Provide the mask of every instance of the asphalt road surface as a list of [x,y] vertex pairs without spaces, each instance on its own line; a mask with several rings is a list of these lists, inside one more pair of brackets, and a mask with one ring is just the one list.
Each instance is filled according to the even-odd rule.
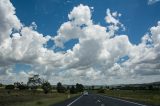
[[121,99],[115,98],[110,97],[96,94],[91,94],[87,95],[80,95],[82,96],[72,98],[60,103],[53,105],[50,106],[148,106],[150,105],[145,105],[134,102],[129,101]]

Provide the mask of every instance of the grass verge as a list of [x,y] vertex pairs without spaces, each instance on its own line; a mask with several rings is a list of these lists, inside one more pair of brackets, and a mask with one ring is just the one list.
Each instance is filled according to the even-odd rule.
[[[65,100],[68,99],[68,94],[63,93],[59,93],[55,92],[56,91],[46,94],[45,94],[41,91],[37,90],[39,91],[35,91],[23,90],[24,91],[14,90],[10,91],[10,93],[8,93],[8,91],[4,89],[0,89],[0,106],[49,106],[49,105],[57,103]],[[70,96],[71,97],[77,96],[79,94],[75,94]]]
[[158,91],[146,90],[107,90],[106,92],[105,90],[105,95],[114,97],[123,98],[129,100],[131,100],[143,103],[150,104],[156,106],[160,106],[160,91],[156,90]]

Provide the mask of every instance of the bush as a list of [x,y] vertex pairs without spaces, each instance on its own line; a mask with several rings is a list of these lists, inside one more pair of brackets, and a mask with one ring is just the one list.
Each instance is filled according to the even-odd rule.
[[2,85],[4,84],[0,83],[0,87],[4,86]]
[[34,91],[36,91],[38,87],[39,86],[30,86],[29,88]]
[[73,85],[70,89],[70,93],[73,94],[77,93],[77,90]]
[[42,88],[45,94],[46,94],[51,91],[52,88],[50,83],[48,82],[46,82],[42,84]]
[[63,86],[62,85],[60,82],[58,83],[57,84],[57,92],[60,93],[65,93],[66,92],[66,88]]
[[78,84],[77,82],[76,87],[77,92],[83,92],[84,90],[84,86],[82,84]]
[[98,93],[105,93],[105,89],[100,89],[99,88]]
[[26,85],[19,85],[17,88],[20,90],[24,90],[30,88]]
[[12,90],[16,87],[13,85],[6,85],[5,89]]
[[44,103],[41,101],[37,101],[36,104],[38,105],[42,105]]

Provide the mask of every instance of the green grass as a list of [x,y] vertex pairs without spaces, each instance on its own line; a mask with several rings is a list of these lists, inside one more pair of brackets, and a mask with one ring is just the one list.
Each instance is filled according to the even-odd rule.
[[[35,91],[35,92],[27,90],[22,91],[16,90],[11,90],[9,94],[8,94],[7,90],[3,89],[0,89],[0,106],[48,106],[52,104],[54,104],[58,102],[64,101],[64,100],[68,99],[68,94],[62,93],[58,93],[54,91],[52,91],[52,93],[45,94],[40,90]],[[78,95],[79,94],[74,94],[76,95],[71,95],[71,97]]]
[[134,100],[135,101],[147,103],[147,104],[151,104],[156,106],[160,106],[160,91],[144,90],[133,90],[135,91],[131,90],[107,90],[106,89],[105,94],[109,96],[118,97],[130,100]]

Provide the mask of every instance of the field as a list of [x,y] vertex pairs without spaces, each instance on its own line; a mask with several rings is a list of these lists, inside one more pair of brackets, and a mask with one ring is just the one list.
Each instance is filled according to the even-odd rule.
[[[26,90],[21,91],[19,90],[12,90],[8,92],[9,91],[1,88],[0,91],[0,106],[48,106],[55,103],[63,101],[67,99],[68,99],[68,94],[62,93],[58,93],[55,91],[50,92],[52,93],[44,94],[42,90],[38,90],[34,91]],[[71,95],[70,97],[77,96],[75,95]]]
[[115,97],[124,98],[130,100],[141,102],[148,104],[154,105],[156,106],[160,106],[160,90],[154,90],[156,91],[152,90],[107,90],[106,92],[105,90],[105,94],[108,96],[112,96]]

